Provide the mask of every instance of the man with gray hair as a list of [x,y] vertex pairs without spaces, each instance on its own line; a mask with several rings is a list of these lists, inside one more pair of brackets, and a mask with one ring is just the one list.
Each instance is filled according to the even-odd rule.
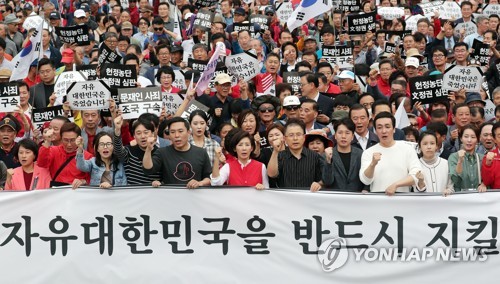
[[8,26],[5,24],[0,24],[0,38],[2,38],[4,39],[6,43],[6,47],[5,52],[13,57],[15,57],[17,54],[18,53],[16,45],[13,41],[6,37],[6,33],[8,29]]
[[474,39],[476,39],[482,42],[484,39],[484,34],[489,28],[489,18],[483,15],[481,15],[476,17],[477,32],[476,32],[465,37],[464,41],[469,47],[473,47],[472,46]]

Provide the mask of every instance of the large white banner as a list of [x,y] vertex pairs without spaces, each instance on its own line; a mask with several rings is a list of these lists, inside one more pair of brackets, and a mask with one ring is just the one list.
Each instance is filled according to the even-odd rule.
[[[498,217],[500,213],[500,194],[496,192],[487,193],[457,194],[447,197],[435,195],[398,195],[391,197],[375,194],[351,194],[299,191],[259,191],[249,188],[206,189],[190,190],[182,188],[130,188],[117,190],[83,189],[58,189],[27,192],[0,192],[0,244],[2,283],[324,283],[496,283],[500,261],[499,254],[477,254],[473,247],[482,247],[485,253],[498,253]],[[317,255],[319,246],[327,253]],[[451,248],[455,248],[456,254],[451,254]]]

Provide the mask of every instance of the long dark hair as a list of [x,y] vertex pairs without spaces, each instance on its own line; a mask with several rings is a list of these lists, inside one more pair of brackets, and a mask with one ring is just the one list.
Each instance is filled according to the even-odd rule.
[[[95,137],[93,143],[94,150],[95,156],[95,161],[96,165],[100,167],[105,165],[98,150],[100,139],[105,136],[111,137],[111,141],[113,141],[113,137],[108,133],[104,131],[103,131],[95,135]],[[115,154],[114,155],[114,151],[112,151],[111,159],[111,163],[114,167],[114,171],[117,171],[119,161]]]

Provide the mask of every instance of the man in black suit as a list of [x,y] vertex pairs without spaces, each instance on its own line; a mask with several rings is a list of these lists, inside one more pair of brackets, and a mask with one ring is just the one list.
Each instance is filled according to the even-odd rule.
[[47,107],[50,103],[50,96],[54,93],[55,77],[55,69],[54,62],[47,58],[43,58],[39,61],[38,68],[38,72],[40,76],[41,82],[30,88],[30,104],[35,108],[43,108]]
[[368,110],[360,104],[355,104],[350,108],[349,112],[349,116],[351,120],[355,123],[355,127],[354,136],[351,145],[360,149],[365,150],[380,142],[376,134],[369,130],[369,126],[370,118]]
[[301,102],[302,102],[306,99],[311,99],[317,102],[319,109],[319,113],[317,117],[316,116],[316,121],[320,123],[325,125],[330,122],[330,118],[333,112],[333,100],[326,96],[319,93],[318,89],[319,83],[318,77],[311,72],[304,72],[300,74],[300,86],[302,95]]
[[455,45],[459,42],[459,38],[455,36],[454,35],[454,26],[453,22],[452,22],[446,21],[448,22],[445,22],[441,30],[438,34],[435,39],[435,45],[440,45],[444,47],[448,52],[448,54],[453,54],[453,49]]

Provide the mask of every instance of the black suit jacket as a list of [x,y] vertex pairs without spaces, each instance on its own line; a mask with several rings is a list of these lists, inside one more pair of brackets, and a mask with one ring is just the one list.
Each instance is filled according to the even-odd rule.
[[51,96],[50,95],[52,94],[45,94],[44,82],[42,82],[35,85],[30,88],[30,96],[29,103],[35,108],[43,108],[47,107],[47,103],[46,98]]
[[361,166],[361,158],[363,151],[355,147],[351,147],[351,155],[350,159],[349,172],[347,173],[338,151],[337,147],[334,146],[331,164],[325,163],[322,178],[326,188],[321,190],[331,190],[355,192],[360,192],[364,189],[369,189],[369,187],[360,182],[359,173]]
[[[333,100],[325,95],[319,94],[318,100],[317,102],[319,111],[323,114],[324,114],[330,118],[333,112]],[[305,97],[303,97],[300,99],[301,103],[307,98]]]
[[[374,132],[369,129],[368,133],[369,133],[368,141],[367,144],[366,149],[370,148],[370,147],[379,143],[379,140],[377,136]],[[354,138],[352,142],[351,141],[351,145],[360,149],[363,150],[356,137],[355,135]]]

